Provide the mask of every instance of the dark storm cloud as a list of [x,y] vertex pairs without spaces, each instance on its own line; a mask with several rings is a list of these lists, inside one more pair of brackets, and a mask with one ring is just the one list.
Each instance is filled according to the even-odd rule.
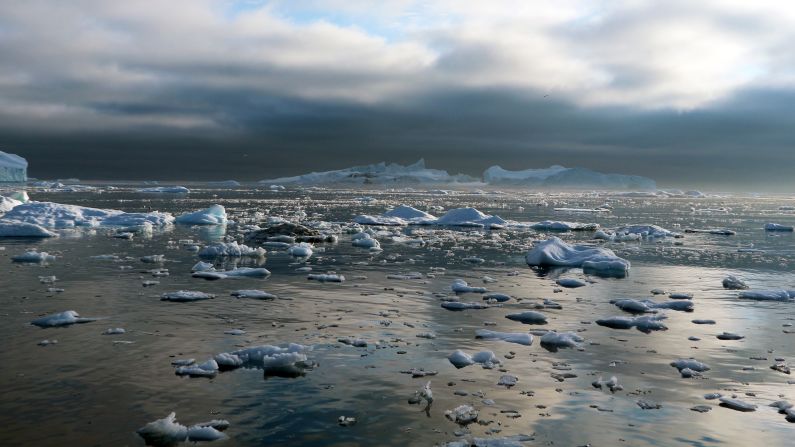
[[[180,14],[163,15],[154,2],[113,3],[84,0],[68,4],[40,0],[0,8],[0,148],[29,158],[31,176],[112,179],[224,179],[253,180],[383,161],[412,162],[423,156],[430,166],[475,175],[494,163],[513,170],[558,164],[653,177],[662,185],[786,189],[793,161],[792,58],[779,51],[791,35],[790,18],[748,10],[741,4],[672,2],[664,9],[642,1],[599,9],[586,2],[552,2],[534,10],[522,2],[497,8],[478,3],[434,1],[420,10],[424,23],[364,31],[325,21],[295,22],[285,18],[280,3],[232,14],[218,9],[230,2],[176,1],[169,6]],[[373,24],[392,23],[391,19],[361,5]],[[386,11],[398,18],[401,6]],[[439,19],[450,10],[455,20]]]

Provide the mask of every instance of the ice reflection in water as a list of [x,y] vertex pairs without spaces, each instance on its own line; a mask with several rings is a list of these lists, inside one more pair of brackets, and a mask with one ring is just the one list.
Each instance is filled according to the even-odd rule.
[[[466,427],[474,436],[534,434],[535,444],[576,445],[713,445],[786,444],[793,426],[767,404],[780,399],[795,400],[788,375],[769,369],[777,357],[792,361],[792,303],[742,301],[720,284],[725,275],[734,274],[758,289],[793,288],[793,235],[761,232],[767,220],[791,225],[795,216],[777,213],[785,199],[616,199],[613,214],[580,216],[553,212],[553,206],[596,207],[606,200],[586,195],[545,198],[549,206],[534,206],[541,198],[521,194],[440,196],[418,192],[368,192],[374,203],[353,200],[363,192],[273,192],[244,190],[199,192],[178,200],[117,192],[100,194],[32,194],[34,199],[137,211],[148,208],[176,212],[222,203],[233,214],[291,215],[298,207],[311,219],[348,222],[355,214],[378,214],[391,204],[408,203],[417,206],[472,206],[506,218],[533,222],[550,219],[597,222],[608,228],[631,223],[653,223],[679,232],[687,228],[730,228],[736,235],[687,234],[679,247],[673,241],[611,244],[610,248],[633,263],[627,279],[586,276],[581,269],[538,271],[525,266],[523,246],[541,235],[511,230],[500,232],[509,243],[494,242],[491,231],[460,232],[460,240],[423,247],[382,241],[382,254],[351,247],[347,235],[302,261],[273,250],[262,260],[219,261],[215,267],[264,266],[272,277],[207,281],[189,277],[196,255],[171,242],[189,238],[204,243],[222,239],[221,228],[176,227],[169,232],[130,241],[109,238],[100,230],[70,232],[66,237],[45,241],[1,240],[3,323],[0,327],[3,393],[0,406],[5,445],[143,445],[134,430],[175,410],[180,421],[229,420],[230,445],[428,445],[454,439],[458,428],[443,413],[466,403],[478,409],[480,422]],[[190,357],[200,362],[216,354],[252,346],[292,342],[315,346],[308,357],[317,365],[300,377],[274,377],[257,368],[222,372],[212,379],[176,377],[171,360]],[[665,311],[668,330],[645,333],[597,326],[595,319],[629,315],[608,302],[617,298],[668,300],[649,291],[693,293],[694,312]],[[538,328],[505,319],[503,315],[534,309],[548,316],[546,328],[574,332],[584,338],[582,349],[545,350],[536,336],[532,346],[474,338],[477,328],[519,333]],[[437,292],[447,293],[453,278],[518,298],[488,309],[453,312],[441,308]],[[62,328],[40,329],[27,324],[39,316],[71,309],[103,320]],[[505,371],[474,365],[458,370],[446,358],[457,349],[468,352],[495,351]],[[682,379],[670,361],[691,356],[711,366],[702,378]],[[758,405],[756,413],[738,413],[701,397],[714,391]],[[161,293],[183,289],[214,293],[217,298],[193,303],[161,303]],[[30,248],[59,256],[47,265],[14,265],[9,258]],[[348,279],[342,284],[310,281],[295,269],[308,264],[316,273],[334,271]],[[154,278],[144,271],[159,266],[139,263],[140,256],[165,253],[170,276]],[[435,399],[428,410],[407,401],[430,379]],[[268,301],[233,298],[231,290],[262,289],[279,297]],[[592,387],[592,381],[615,375],[625,390],[614,393]],[[386,275],[431,272],[431,266],[448,269],[422,279],[391,280]],[[556,278],[585,279],[587,286],[557,292]],[[367,340],[368,348],[355,348],[336,341],[349,335]],[[49,292],[38,276],[54,275],[63,293]],[[692,213],[691,208],[732,207],[731,213]],[[569,241],[588,241],[588,232],[556,234]],[[563,309],[533,308],[546,297],[560,303]],[[743,334],[744,340],[722,341],[715,336],[725,331]],[[512,388],[496,385],[505,373],[519,378]],[[400,372],[415,368],[439,374],[416,378]],[[357,424],[341,428],[336,422],[341,415],[356,417]],[[657,410],[641,410],[639,399],[663,405]],[[90,256],[114,253],[123,261],[94,260]],[[103,337],[103,330],[124,327],[127,333]],[[480,294],[462,294],[464,302],[483,302]],[[689,411],[698,404],[714,407],[707,414]],[[715,319],[717,325],[694,325],[693,319]],[[486,259],[478,265],[461,261],[469,255]],[[152,278],[161,283],[144,289],[141,282]],[[244,329],[244,336],[223,334],[230,329]],[[36,346],[43,339],[58,340],[58,344]],[[435,332],[435,340],[415,336]],[[738,252],[751,246],[760,252]],[[484,284],[484,275],[498,280]]]

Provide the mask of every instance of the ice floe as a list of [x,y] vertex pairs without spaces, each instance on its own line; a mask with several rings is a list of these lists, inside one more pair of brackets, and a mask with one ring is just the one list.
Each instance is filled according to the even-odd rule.
[[618,257],[609,249],[579,245],[570,246],[557,237],[553,237],[545,241],[538,242],[526,256],[526,262],[531,266],[547,266],[580,267],[587,271],[592,271],[597,274],[616,275],[621,276],[626,275],[630,268],[630,262]]
[[775,223],[767,223],[764,227],[765,232],[766,231],[791,232],[795,229],[793,226],[791,226]]
[[186,213],[179,216],[174,220],[178,223],[188,225],[223,225],[228,222],[225,208],[221,205],[215,204],[206,209],[193,212]]
[[264,300],[273,300],[279,298],[275,295],[261,290],[249,289],[244,289],[231,292],[230,295],[239,298],[246,298]]
[[30,323],[33,325],[38,326],[43,328],[65,326],[96,321],[98,318],[92,318],[82,317],[75,311],[69,310],[62,312],[49,315],[35,319]]
[[745,290],[738,293],[738,297],[742,299],[761,301],[787,301],[795,299],[795,290]]
[[235,241],[226,243],[224,242],[218,242],[204,247],[198,252],[198,256],[208,259],[223,257],[261,257],[266,254],[266,250],[260,247],[253,248],[243,244],[239,244]]
[[478,329],[475,333],[476,338],[488,340],[498,340],[529,346],[533,343],[533,336],[528,333],[512,333],[492,331],[484,329]]
[[634,327],[638,330],[645,333],[649,333],[653,331],[667,330],[668,329],[662,322],[666,317],[662,315],[658,315],[654,316],[630,317],[617,316],[606,318],[596,320],[596,324],[615,329],[629,329]]
[[491,351],[481,351],[471,355],[461,350],[457,350],[447,357],[451,364],[460,369],[477,363],[481,364],[485,368],[493,368],[495,364],[500,364],[500,362],[496,355]]
[[573,332],[563,332],[559,333],[550,331],[541,336],[540,340],[540,344],[544,347],[553,351],[559,348],[579,348],[584,339],[575,333]]
[[461,279],[457,279],[452,282],[450,289],[455,293],[483,293],[487,292],[487,288],[470,286],[465,280]]
[[17,255],[12,256],[11,259],[13,262],[26,263],[41,263],[54,261],[57,257],[46,252],[31,251],[27,251],[27,252]]
[[547,317],[543,314],[538,312],[532,311],[522,311],[524,312],[510,314],[506,315],[505,318],[516,321],[526,324],[547,324]]
[[210,299],[215,298],[215,295],[199,291],[192,291],[181,290],[173,292],[168,292],[161,295],[161,300],[165,301],[182,302],[189,302]]

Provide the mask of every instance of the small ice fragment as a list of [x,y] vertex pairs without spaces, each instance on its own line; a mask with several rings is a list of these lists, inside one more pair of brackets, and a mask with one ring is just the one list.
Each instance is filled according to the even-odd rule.
[[203,292],[197,291],[190,291],[180,290],[178,291],[165,293],[161,295],[161,301],[184,302],[189,302],[202,300],[215,298],[215,295]]
[[126,330],[122,328],[110,328],[106,329],[103,333],[103,335],[110,335],[125,334]]
[[248,289],[234,291],[229,295],[239,298],[246,298],[264,300],[272,300],[278,298],[276,295],[260,290]]
[[165,418],[154,421],[147,424],[136,431],[144,440],[147,445],[160,446],[171,446],[185,441],[188,435],[188,428],[176,422],[176,416],[173,411]]
[[455,293],[483,293],[487,292],[487,289],[480,287],[474,287],[470,286],[467,282],[462,279],[455,279],[451,285],[451,290]]
[[725,289],[736,290],[748,289],[750,287],[743,280],[739,278],[732,275],[729,275],[723,279],[722,284]]
[[583,281],[578,279],[572,278],[562,278],[555,281],[559,286],[567,288],[576,288],[583,287],[587,284]]
[[445,417],[454,422],[460,425],[467,425],[471,423],[476,421],[478,417],[478,411],[469,405],[461,405],[452,410],[447,410],[445,413]]
[[526,324],[547,324],[547,319],[545,315],[541,313],[533,311],[525,311],[519,313],[509,314],[505,316],[505,318],[516,321]]
[[719,398],[721,406],[732,409],[737,411],[746,412],[751,412],[756,411],[757,406],[740,400],[726,397]]
[[70,310],[59,313],[53,314],[33,320],[31,324],[44,328],[52,327],[65,326],[75,324],[91,322],[96,320],[96,318],[86,318],[80,317],[76,311]]

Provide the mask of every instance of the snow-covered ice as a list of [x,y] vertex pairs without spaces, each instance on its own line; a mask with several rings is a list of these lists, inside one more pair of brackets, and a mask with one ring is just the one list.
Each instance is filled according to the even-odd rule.
[[537,243],[526,256],[526,262],[531,266],[548,266],[581,267],[585,270],[601,274],[615,274],[624,275],[630,270],[630,264],[627,260],[620,258],[611,250],[599,247],[593,247],[581,245],[570,245],[555,236],[547,240]]

